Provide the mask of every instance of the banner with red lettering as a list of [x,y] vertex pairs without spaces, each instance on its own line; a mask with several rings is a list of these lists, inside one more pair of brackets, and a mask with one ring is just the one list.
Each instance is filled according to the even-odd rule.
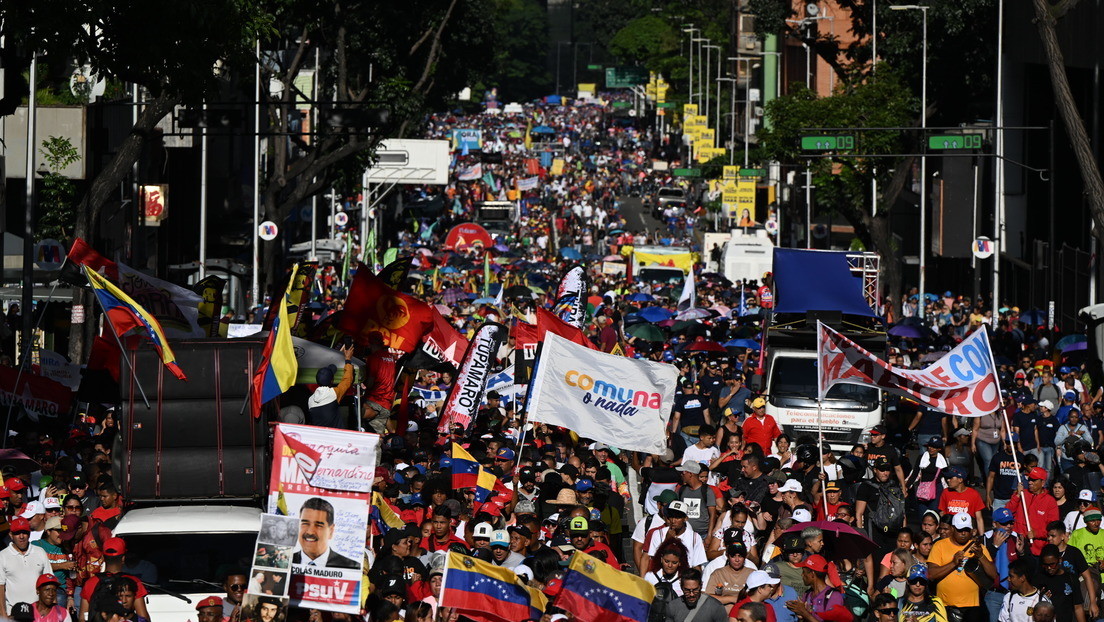
[[[251,578],[262,578],[262,588],[281,572],[287,573],[286,590],[291,606],[357,614],[364,597],[361,592],[361,577],[379,435],[302,425],[278,424],[276,428],[273,447],[274,463],[272,469],[268,507],[269,514],[292,519],[267,518],[259,535]],[[278,596],[263,588],[261,594]]]
[[818,390],[821,401],[833,384],[844,383],[873,387],[914,399],[936,411],[959,416],[976,417],[993,413],[1000,405],[999,384],[986,330],[980,329],[971,334],[956,347],[930,366],[919,371],[893,367],[838,332],[818,322]]

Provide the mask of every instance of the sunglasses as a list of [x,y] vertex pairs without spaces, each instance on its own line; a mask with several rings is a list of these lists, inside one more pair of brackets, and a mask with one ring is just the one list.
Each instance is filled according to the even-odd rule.
[[916,579],[910,579],[906,582],[910,585],[916,585],[925,584],[928,582],[924,579],[920,579],[918,578]]
[[875,610],[880,614],[885,615],[897,615],[900,609],[897,608],[884,608]]
[[228,589],[232,591],[245,591],[246,587],[246,584],[235,583],[228,586]]

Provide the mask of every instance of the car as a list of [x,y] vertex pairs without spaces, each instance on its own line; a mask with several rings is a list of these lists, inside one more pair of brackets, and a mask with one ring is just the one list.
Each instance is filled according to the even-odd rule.
[[157,583],[148,583],[147,606],[151,619],[160,622],[185,622],[195,618],[195,604],[209,596],[225,597],[219,572],[231,567],[241,567],[248,571],[251,564],[262,513],[260,507],[233,505],[187,505],[176,504],[134,508],[123,515],[114,532],[126,542],[128,551],[133,551],[157,569]]
[[653,204],[653,216],[661,220],[663,213],[670,204],[675,203],[682,207],[687,204],[688,198],[686,191],[684,189],[676,187],[666,187],[658,189]]

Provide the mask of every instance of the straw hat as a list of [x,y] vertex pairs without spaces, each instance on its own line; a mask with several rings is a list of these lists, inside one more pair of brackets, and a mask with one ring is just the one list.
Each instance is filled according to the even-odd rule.
[[579,503],[575,491],[569,488],[563,488],[558,492],[557,497],[553,500],[548,501],[549,504],[556,505],[578,505]]

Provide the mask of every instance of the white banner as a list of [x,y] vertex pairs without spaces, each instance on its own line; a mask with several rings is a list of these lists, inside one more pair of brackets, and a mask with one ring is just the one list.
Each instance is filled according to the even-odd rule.
[[585,437],[623,449],[651,453],[663,453],[666,448],[666,428],[672,409],[678,374],[677,368],[668,364],[636,360],[595,351],[548,332],[545,337],[537,363],[529,411],[529,420],[568,428]]
[[495,362],[498,351],[507,340],[510,330],[503,325],[492,322],[484,322],[473,337],[464,358],[440,419],[439,431],[448,432],[451,424],[460,424],[467,428],[478,412],[487,388],[487,383],[490,376],[490,368]]
[[118,262],[119,286],[160,322],[167,338],[195,338],[205,336],[205,332],[198,325],[198,306],[202,299],[200,295],[188,289],[141,272]]
[[993,413],[1000,405],[999,384],[986,331],[982,329],[975,331],[956,347],[932,365],[922,370],[895,368],[833,329],[818,322],[818,392],[822,401],[833,384],[844,383],[875,387],[914,399],[937,411],[958,416],[976,417]]

